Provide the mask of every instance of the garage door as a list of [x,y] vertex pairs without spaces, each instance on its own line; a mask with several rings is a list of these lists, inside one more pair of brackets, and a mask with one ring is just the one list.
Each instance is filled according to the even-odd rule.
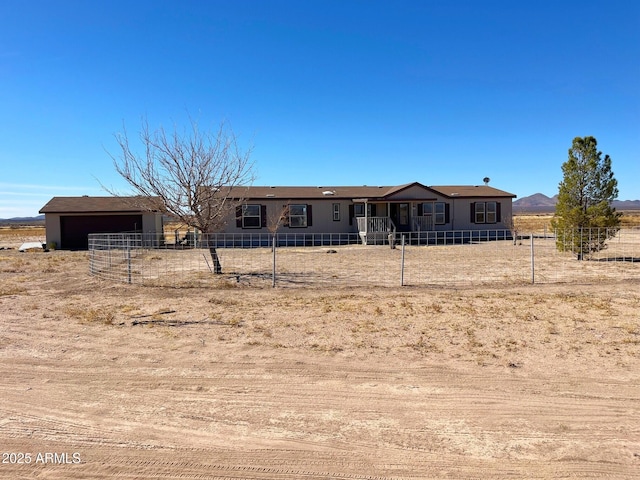
[[91,233],[112,233],[130,231],[141,230],[142,226],[142,215],[109,215],[101,216],[98,215],[94,216],[63,216],[60,218],[61,226],[61,249],[80,250],[88,248],[88,235]]

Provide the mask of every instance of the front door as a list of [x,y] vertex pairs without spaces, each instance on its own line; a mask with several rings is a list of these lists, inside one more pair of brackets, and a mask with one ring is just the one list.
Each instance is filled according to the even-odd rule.
[[390,216],[396,227],[397,231],[405,232],[410,230],[410,203],[391,203],[390,206]]

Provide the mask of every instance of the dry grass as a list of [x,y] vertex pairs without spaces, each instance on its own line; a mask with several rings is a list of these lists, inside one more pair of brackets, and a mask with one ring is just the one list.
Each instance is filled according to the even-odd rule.
[[2,225],[0,228],[0,247],[5,247],[17,248],[23,243],[33,241],[44,242],[46,238],[45,226],[10,226]]
[[[185,288],[209,287],[218,290],[231,290],[247,288],[270,288],[272,281],[272,252],[267,247],[247,250],[233,249],[218,249],[223,269],[223,276],[212,275],[212,260],[206,250],[159,250],[135,252],[132,263],[115,253],[106,252],[107,258],[97,268],[112,282],[130,281],[151,286],[169,286]],[[404,279],[405,285],[525,284],[531,282],[531,262],[528,239],[514,246],[509,242],[488,242],[476,245],[423,247],[406,246]],[[337,254],[327,255],[327,247],[280,248],[277,255],[276,282],[279,287],[290,287],[350,285],[373,285],[396,286],[400,284],[400,251],[378,246],[351,245],[331,248]],[[558,254],[552,239],[535,241],[536,282],[555,282],[634,278],[638,276],[637,262],[629,261],[640,258],[640,235],[633,235],[632,244],[611,239],[607,249],[596,256],[592,262],[576,262],[571,255]],[[19,274],[35,267],[46,275],[65,271],[68,252],[58,252],[54,255],[38,251],[0,259],[0,272]],[[552,215],[518,215],[514,220],[523,234],[549,232]],[[29,235],[44,235],[43,227],[0,228],[0,245],[19,236],[21,241],[34,240]],[[640,223],[640,212],[626,212],[622,218],[625,225],[631,225],[629,232],[639,233],[632,227]],[[327,311],[336,309],[336,305],[324,305]]]
[[513,219],[514,225],[517,229],[519,233],[525,235],[531,233],[539,234],[540,233],[552,231],[550,222],[554,215],[544,214],[527,214],[525,215],[514,215]]
[[7,296],[18,295],[23,294],[27,292],[27,290],[24,286],[12,284],[2,284],[0,287],[0,297]]
[[0,237],[43,237],[45,234],[45,227],[41,225],[26,226],[20,225],[18,226],[0,226]]
[[624,228],[640,227],[640,210],[631,210],[629,211],[622,211],[621,223],[621,227]]
[[[87,274],[88,254],[79,251],[29,255],[0,250],[0,299],[0,370],[3,420],[1,440],[7,451],[79,451],[85,460],[79,465],[29,466],[32,476],[63,478],[159,477],[226,478],[230,475],[259,479],[330,478],[531,478],[587,477],[632,478],[637,474],[640,352],[639,281],[510,286],[384,287],[363,284],[355,288],[327,283],[306,288],[249,288],[233,279],[233,288],[211,282],[189,289],[114,284]],[[385,247],[353,250],[345,259],[397,258],[398,252]],[[5,478],[24,478],[24,466],[3,465]],[[329,256],[311,252],[317,269],[325,268]],[[305,256],[294,248],[290,269]],[[471,254],[488,245],[461,247]],[[439,252],[431,246],[418,251]]]
[[[270,288],[272,284],[273,256],[270,248],[238,249],[219,248],[218,253],[222,266],[222,275],[213,275],[208,251],[200,249],[136,251],[125,261],[121,253],[104,251],[93,254],[93,271],[114,282],[129,282],[153,286],[189,287],[193,288],[208,287],[217,289]],[[497,284],[510,285],[530,283],[532,279],[531,256],[531,240],[525,237],[515,246],[512,241],[494,241],[462,245],[406,246],[404,257],[404,285],[460,285]],[[334,254],[328,255],[326,247],[285,247],[277,249],[276,262],[276,285],[280,287],[337,286],[400,286],[402,258],[401,248],[393,250],[383,246],[348,245],[332,247]],[[592,261],[579,262],[569,253],[558,252],[553,237],[534,239],[535,263],[535,281],[540,283],[598,281],[609,279],[617,280],[638,278],[640,273],[636,267],[640,258],[640,230],[624,230],[608,243],[607,249],[593,256]],[[324,307],[328,312],[341,306],[329,304]]]
[[[545,232],[549,233],[553,231],[551,225],[551,221],[553,218],[553,214],[535,214],[526,214],[514,215],[513,220],[520,233],[525,235],[531,233],[539,234]],[[640,227],[640,210],[629,210],[627,211],[622,211],[621,224],[621,228],[629,228]]]
[[[187,289],[112,285],[88,276],[86,270],[87,256],[80,252],[54,252],[38,257],[49,260],[56,267],[45,273],[38,262],[24,262],[17,252],[0,253],[0,264],[15,265],[0,272],[0,296],[28,297],[28,310],[46,312],[85,324],[115,325],[130,324],[135,320],[156,321],[206,321],[225,329],[214,335],[226,343],[233,338],[240,343],[329,353],[378,350],[402,352],[407,350],[424,357],[453,350],[459,355],[481,364],[504,362],[520,364],[528,357],[537,355],[535,345],[546,344],[555,345],[561,337],[568,347],[578,352],[588,348],[584,341],[594,342],[606,331],[607,341],[635,356],[632,349],[639,343],[640,324],[633,315],[640,307],[640,300],[631,283],[623,284],[608,280],[610,286],[596,292],[567,285],[540,287],[524,286],[433,288],[385,288],[363,285],[356,291],[350,288],[328,285],[310,288],[245,288],[244,284],[226,279]],[[37,306],[36,290],[42,286],[46,292],[60,290],[53,305],[43,297]]]
[[64,308],[64,313],[71,318],[83,323],[102,323],[106,325],[113,325],[115,317],[115,312],[111,309],[77,306],[71,305]]

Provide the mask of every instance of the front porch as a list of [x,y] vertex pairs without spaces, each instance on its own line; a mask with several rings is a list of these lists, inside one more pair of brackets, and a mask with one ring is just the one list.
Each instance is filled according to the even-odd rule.
[[406,222],[407,226],[403,228],[398,229],[391,216],[356,217],[359,235],[363,244],[376,245],[389,243],[389,235],[396,236],[396,231],[409,232],[422,232],[433,231],[433,220],[431,216],[409,216]]
[[389,236],[403,233],[416,234],[444,229],[444,225],[448,224],[449,208],[448,203],[437,196],[423,196],[424,192],[414,190],[410,198],[390,198],[392,197],[409,196],[409,192],[393,192],[385,195],[389,199],[377,198],[368,198],[354,199],[353,215],[356,219],[359,236],[363,244],[384,244],[389,242]]

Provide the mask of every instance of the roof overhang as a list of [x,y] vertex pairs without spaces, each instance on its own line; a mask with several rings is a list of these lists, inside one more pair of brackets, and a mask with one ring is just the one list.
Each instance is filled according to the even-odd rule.
[[161,213],[160,204],[162,200],[158,197],[143,197],[139,196],[117,197],[101,197],[82,196],[78,197],[54,197],[44,206],[40,209],[39,213],[50,214],[97,214],[95,213],[106,214],[141,213],[147,212],[154,213]]

